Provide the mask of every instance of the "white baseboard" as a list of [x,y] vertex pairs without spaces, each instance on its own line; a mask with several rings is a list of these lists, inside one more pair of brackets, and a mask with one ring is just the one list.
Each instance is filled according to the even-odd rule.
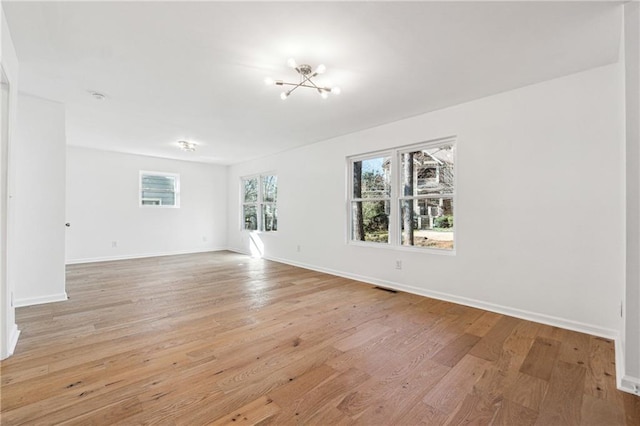
[[[640,378],[625,375],[624,351],[621,342],[621,337],[618,331],[572,320],[495,304],[487,302],[449,294],[414,287],[390,281],[330,269],[274,257],[265,256],[265,259],[286,264],[355,280],[392,289],[481,309],[518,318],[588,334],[611,339],[615,341],[615,356],[617,385],[618,389],[635,395],[640,395]],[[227,250],[243,254],[248,254],[236,249],[231,248]]]
[[[329,274],[405,292],[459,304],[544,324],[615,340],[615,354],[617,386],[620,390],[640,396],[640,379],[638,378],[624,375],[624,365],[623,350],[621,346],[621,337],[618,331],[568,319],[519,309],[441,292],[424,289],[389,281],[331,269],[271,256],[264,256],[263,259]],[[249,252],[236,248],[228,247],[214,251],[224,250],[250,256]]]
[[356,280],[371,284],[418,295],[468,306],[514,317],[571,330],[601,337],[618,340],[619,336],[618,331],[568,319],[519,309],[446,293],[424,289],[394,282],[320,267],[279,258],[265,257],[265,259],[326,273]]
[[69,300],[66,292],[62,293],[32,298],[15,299],[14,304],[15,307],[23,307],[42,304],[63,301]]
[[626,368],[624,354],[624,348],[622,343],[622,339],[617,339],[615,346],[616,381],[618,389],[635,395],[640,395],[640,378],[631,376],[625,374]]
[[14,353],[16,346],[17,345],[20,333],[20,330],[18,330],[17,324],[13,324],[10,334],[8,343],[6,356],[3,358],[6,358],[10,356]]
[[[264,256],[265,259],[342,277],[409,293],[468,306],[510,316],[557,327],[601,337],[612,339],[618,341],[620,336],[618,331],[568,319],[519,309],[446,293],[419,288],[377,278],[364,276],[343,271],[335,270],[276,257]],[[228,248],[228,250],[243,254],[249,254],[235,248]]]
[[618,387],[620,390],[636,395],[640,395],[640,378],[629,376],[623,376],[620,380]]
[[88,263],[113,261],[144,258],[168,256],[176,255],[201,253],[221,251],[228,250],[225,248],[207,248],[205,249],[191,250],[166,252],[150,253],[138,254],[106,256],[89,258],[69,259],[65,261],[67,265]]

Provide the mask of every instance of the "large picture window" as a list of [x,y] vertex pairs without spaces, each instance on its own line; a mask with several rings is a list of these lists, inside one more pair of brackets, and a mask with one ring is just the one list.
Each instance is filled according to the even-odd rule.
[[180,206],[179,190],[180,186],[178,174],[170,173],[140,171],[140,191],[139,206],[162,207],[172,207],[176,208]]
[[258,230],[268,232],[277,231],[277,176],[274,174],[264,174],[264,175],[245,177],[241,179],[242,195],[242,228],[246,230]]
[[386,244],[392,246],[403,246],[449,250],[453,250],[455,241],[454,210],[455,186],[454,172],[455,158],[455,140],[448,139],[349,158],[350,187],[349,192],[349,223],[350,241],[357,243]]

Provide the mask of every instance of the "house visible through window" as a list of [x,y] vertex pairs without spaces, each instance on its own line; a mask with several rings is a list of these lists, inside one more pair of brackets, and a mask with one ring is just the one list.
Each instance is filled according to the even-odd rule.
[[179,174],[141,171],[140,174],[140,206],[169,207],[179,207]]
[[277,176],[274,174],[264,174],[264,175],[245,177],[241,179],[242,191],[242,228],[246,230],[277,231]]
[[349,192],[349,202],[350,218],[349,222],[350,238],[352,242],[383,243],[393,246],[405,246],[451,250],[454,248],[454,181],[455,141],[450,139],[349,158],[350,187]]

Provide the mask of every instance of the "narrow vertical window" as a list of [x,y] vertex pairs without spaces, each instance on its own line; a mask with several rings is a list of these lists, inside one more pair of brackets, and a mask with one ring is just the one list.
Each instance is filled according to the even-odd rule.
[[351,239],[355,241],[367,241],[379,243],[389,243],[389,220],[391,201],[390,166],[390,156],[379,156],[352,161],[351,225]]
[[243,189],[243,229],[248,230],[258,230],[258,215],[257,211],[258,205],[258,177],[252,177],[254,178],[243,179],[242,183]]
[[400,165],[401,173],[399,197],[401,224],[401,244],[406,246],[427,247],[443,249],[454,249],[454,212],[453,207],[454,185],[454,148],[452,144],[430,148],[416,149],[400,152]]
[[273,174],[247,177],[241,178],[242,194],[242,229],[253,231],[258,230],[268,232],[277,231],[278,222],[277,217],[277,176]]
[[262,184],[262,203],[261,207],[262,211],[262,231],[277,231],[277,176],[273,175],[267,175],[265,176],[261,176]]

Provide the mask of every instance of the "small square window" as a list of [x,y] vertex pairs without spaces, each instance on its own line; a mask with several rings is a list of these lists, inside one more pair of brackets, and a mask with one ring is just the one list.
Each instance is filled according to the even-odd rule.
[[179,207],[179,174],[141,171],[140,174],[140,180],[139,205],[147,207],[171,207],[175,208]]

